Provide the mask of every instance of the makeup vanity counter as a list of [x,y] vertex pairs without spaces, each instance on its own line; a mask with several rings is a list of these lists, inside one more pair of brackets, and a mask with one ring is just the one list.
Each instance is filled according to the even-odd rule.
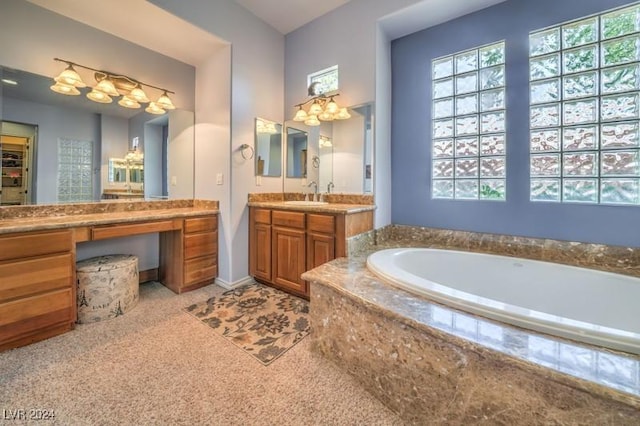
[[136,201],[123,200],[89,203],[3,207],[0,211],[0,350],[24,345],[71,330],[76,320],[76,298],[75,277],[76,243],[159,232],[159,269],[152,276],[176,293],[180,293],[201,287],[213,281],[217,275],[218,233],[218,202],[199,200],[170,200]]
[[258,281],[308,299],[309,295],[309,283],[301,278],[301,274],[333,259],[347,256],[348,239],[373,229],[373,215],[375,208],[372,196],[330,194],[326,204],[310,203],[303,202],[304,194],[249,194],[249,274]]

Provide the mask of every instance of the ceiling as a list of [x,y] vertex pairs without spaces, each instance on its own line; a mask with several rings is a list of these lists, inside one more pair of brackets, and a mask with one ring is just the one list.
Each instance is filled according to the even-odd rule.
[[323,15],[345,4],[351,0],[246,0],[234,0],[256,16],[270,25],[283,34],[287,34]]

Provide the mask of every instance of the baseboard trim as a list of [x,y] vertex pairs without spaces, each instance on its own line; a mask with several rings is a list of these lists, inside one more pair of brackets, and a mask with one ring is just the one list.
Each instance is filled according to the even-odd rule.
[[254,279],[250,275],[239,280],[233,282],[229,282],[224,280],[220,278],[215,278],[215,284],[216,284],[224,288],[229,290],[240,287],[244,285],[255,283]]
[[139,283],[142,283],[150,281],[158,281],[159,274],[158,269],[159,268],[154,268],[152,269],[145,270],[143,271],[139,271]]

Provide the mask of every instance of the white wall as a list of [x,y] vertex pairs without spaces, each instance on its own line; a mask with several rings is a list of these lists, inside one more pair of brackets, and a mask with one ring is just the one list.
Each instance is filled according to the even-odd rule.
[[390,47],[388,38],[378,24],[383,17],[418,2],[417,0],[352,0],[343,6],[286,35],[285,61],[285,115],[291,118],[295,112],[294,105],[307,98],[306,78],[308,74],[335,65],[339,65],[340,93],[339,101],[341,105],[351,106],[375,101],[375,113],[374,192],[377,208],[375,214],[375,225],[378,229],[391,221],[390,182]]
[[[257,187],[254,172],[254,159],[244,160],[241,155],[239,148],[243,143],[254,145],[254,117],[264,117],[277,122],[283,122],[284,37],[275,30],[233,1],[188,0],[179,2],[168,0],[149,0],[153,3],[230,43],[229,47],[212,53],[212,59],[197,67],[197,92],[198,96],[196,110],[196,198],[213,198],[220,201],[220,221],[219,282],[224,285],[238,283],[248,277],[248,224],[247,195],[251,192],[278,192],[282,190],[282,177],[261,177],[262,185]],[[223,185],[216,185],[216,175],[223,174]],[[230,135],[225,130],[225,119],[230,123]],[[208,79],[215,71],[216,75],[215,82]],[[225,72],[229,79],[224,81]]]

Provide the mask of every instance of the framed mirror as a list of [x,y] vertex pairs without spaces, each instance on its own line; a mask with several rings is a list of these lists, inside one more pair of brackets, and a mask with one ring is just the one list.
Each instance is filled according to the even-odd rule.
[[255,176],[262,176],[280,177],[282,174],[282,124],[260,118],[255,118]]
[[127,168],[126,161],[121,158],[110,158],[108,168],[108,181],[111,183],[125,183],[127,176]]
[[292,127],[287,127],[286,135],[287,157],[287,178],[306,178],[308,167],[307,161],[308,145],[308,132]]

